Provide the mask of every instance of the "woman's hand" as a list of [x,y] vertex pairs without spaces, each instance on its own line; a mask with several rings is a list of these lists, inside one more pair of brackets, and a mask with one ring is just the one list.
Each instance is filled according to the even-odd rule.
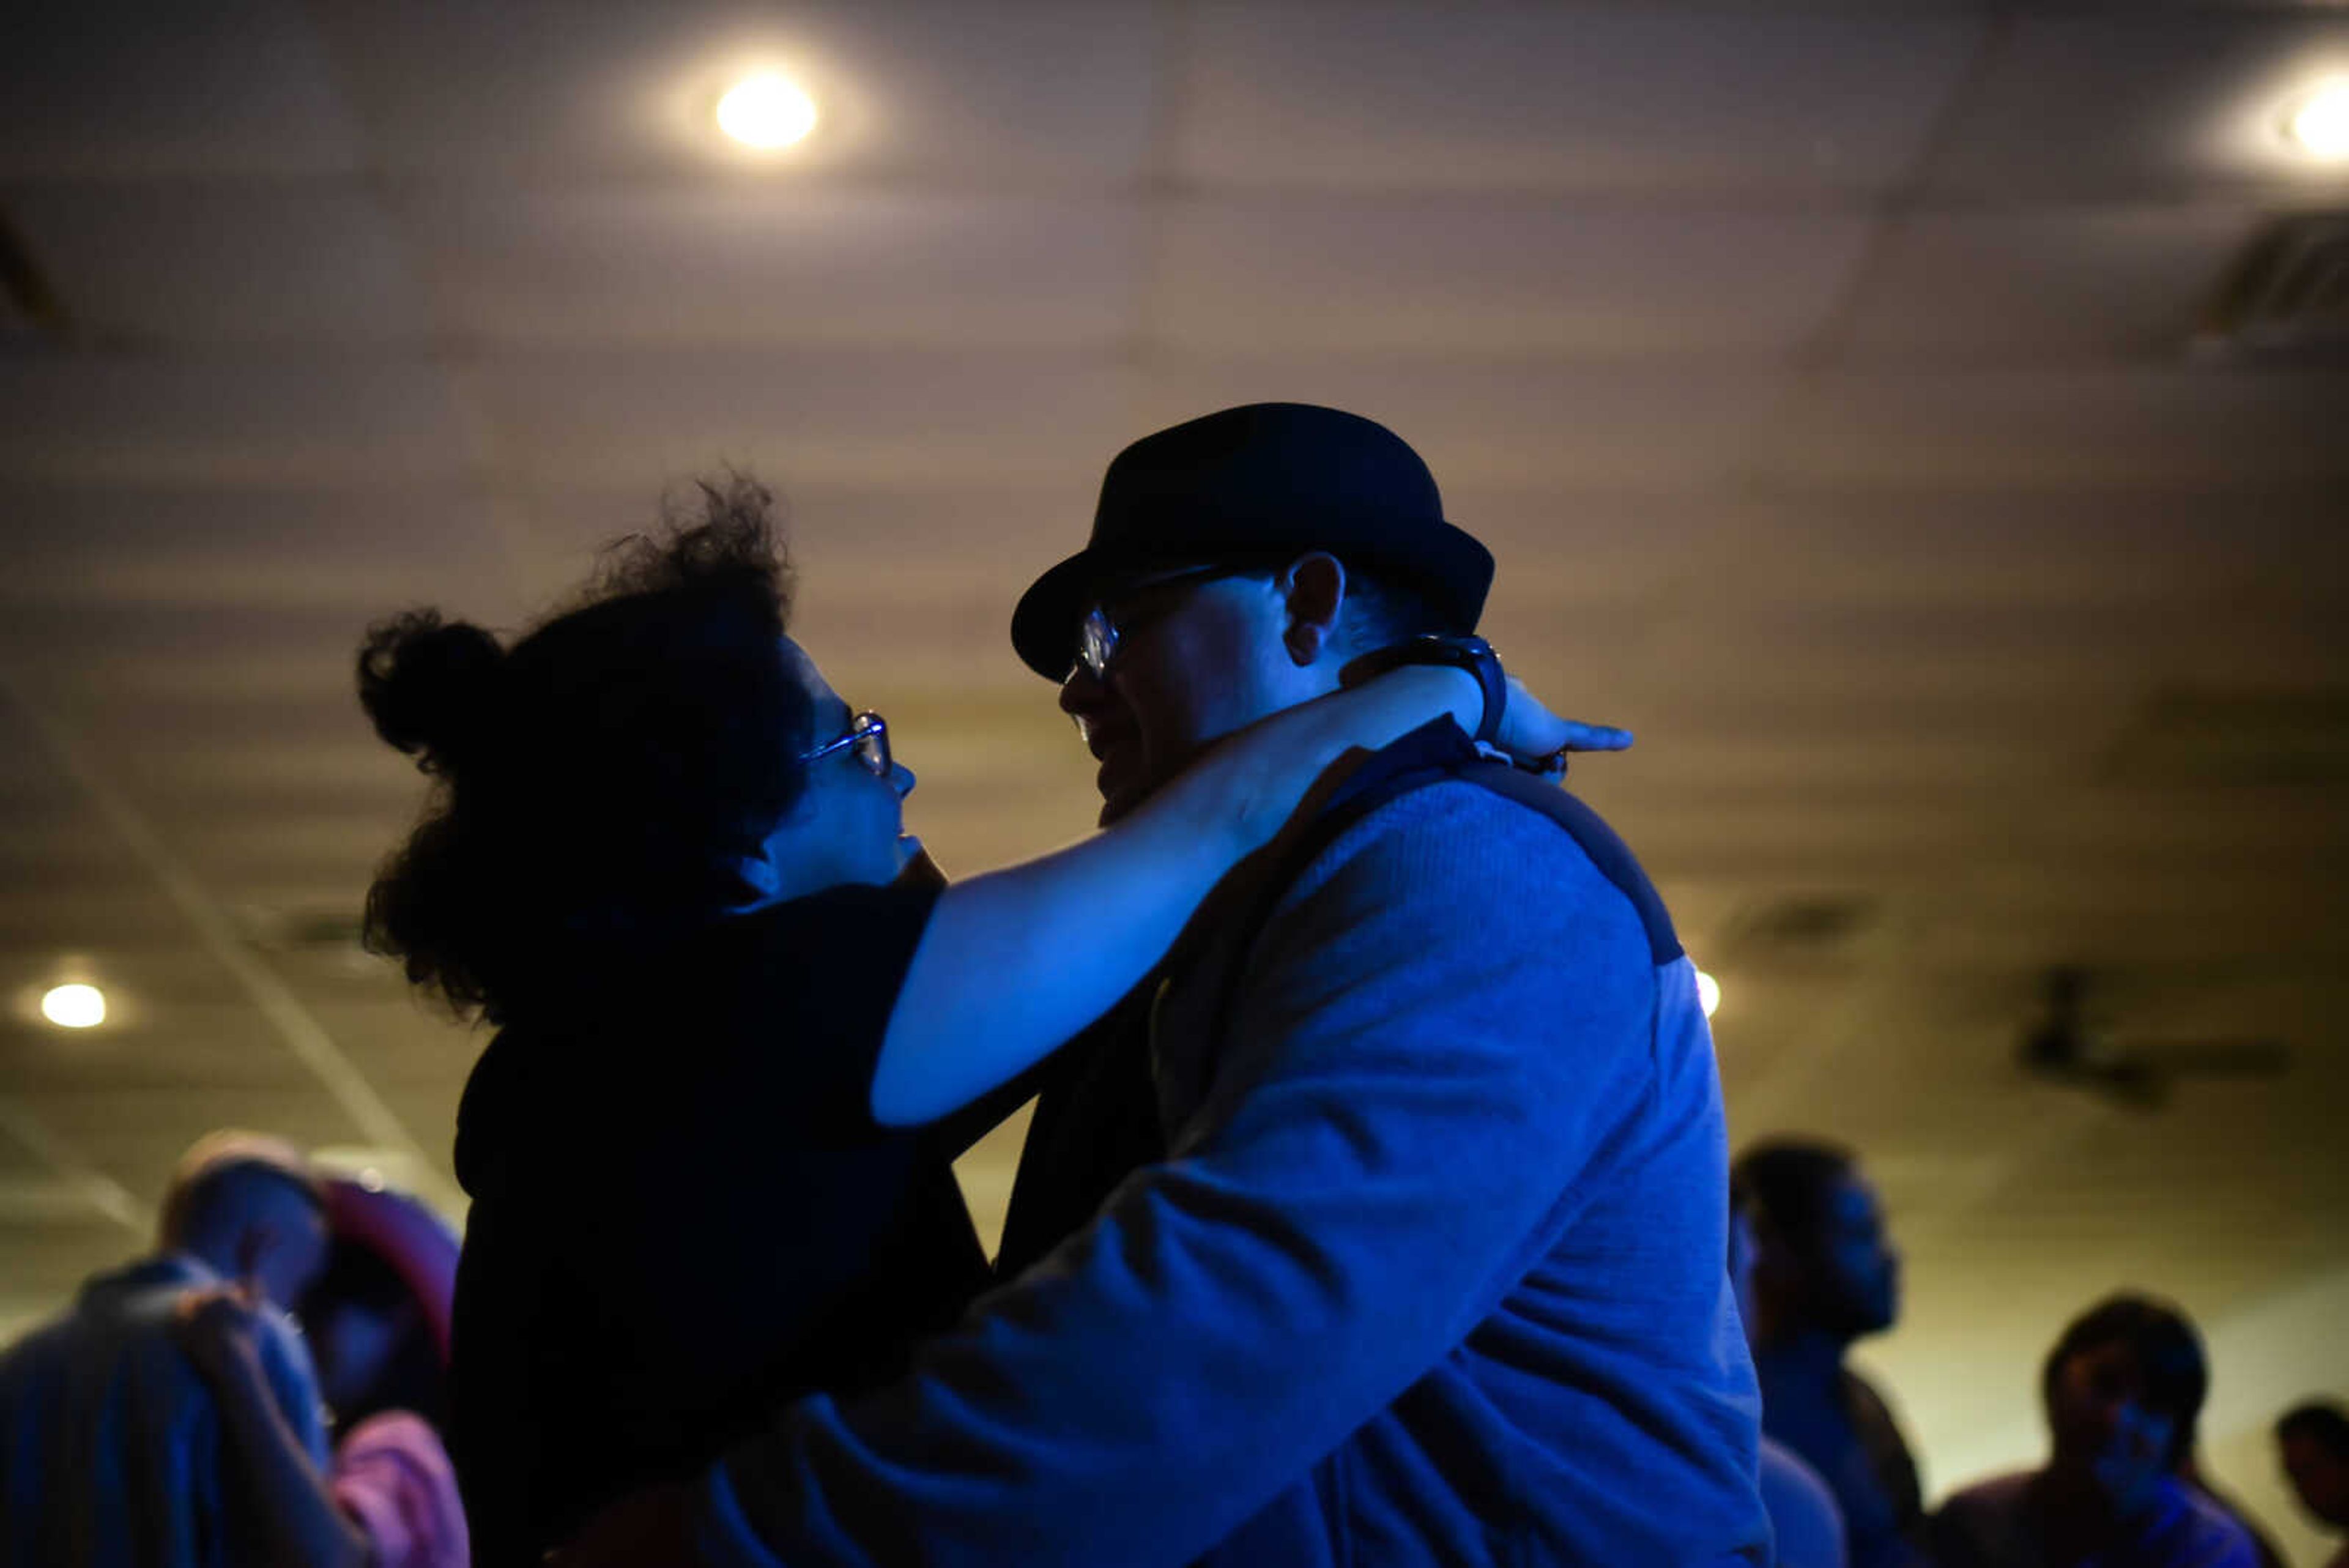
[[187,1290],[174,1303],[172,1331],[175,1340],[207,1381],[217,1385],[240,1380],[262,1380],[258,1351],[260,1310],[252,1286],[222,1283]]
[[1554,715],[1516,676],[1507,677],[1507,696],[1495,743],[1517,763],[1556,776],[1563,776],[1568,753],[1575,752],[1609,752],[1626,750],[1634,742],[1630,731],[1568,720]]

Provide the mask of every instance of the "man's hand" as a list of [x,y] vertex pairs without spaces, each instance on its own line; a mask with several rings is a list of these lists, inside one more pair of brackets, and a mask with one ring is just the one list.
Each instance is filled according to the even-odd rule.
[[696,1562],[690,1523],[690,1492],[684,1484],[669,1483],[635,1492],[598,1512],[569,1544],[547,1556],[549,1568],[690,1568]]
[[1551,712],[1517,678],[1507,677],[1507,697],[1497,738],[1498,746],[1522,765],[1555,776],[1564,776],[1568,754],[1574,752],[1613,752],[1630,748],[1634,736],[1627,730],[1563,719]]

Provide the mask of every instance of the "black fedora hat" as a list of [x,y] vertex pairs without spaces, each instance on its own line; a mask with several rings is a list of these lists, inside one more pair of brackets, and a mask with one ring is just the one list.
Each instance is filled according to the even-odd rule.
[[1274,402],[1231,407],[1146,436],[1121,451],[1106,472],[1088,545],[1044,573],[1023,595],[1012,617],[1011,638],[1021,660],[1049,679],[1060,680],[1072,663],[1079,619],[1091,602],[1123,579],[1169,567],[1327,551],[1358,568],[1373,568],[1420,593],[1455,633],[1474,630],[1493,576],[1494,560],[1483,544],[1443,518],[1440,493],[1426,465],[1406,442],[1372,420],[1319,406]]

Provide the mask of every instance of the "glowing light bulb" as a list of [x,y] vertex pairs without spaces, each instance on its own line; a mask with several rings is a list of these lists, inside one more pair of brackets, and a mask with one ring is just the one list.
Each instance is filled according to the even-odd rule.
[[103,1023],[108,1012],[103,993],[97,988],[88,984],[72,983],[55,987],[45,993],[40,1003],[43,1015],[57,1026],[71,1029],[90,1028]]
[[815,104],[804,91],[779,76],[764,75],[746,78],[725,93],[716,108],[717,119],[722,130],[746,146],[764,150],[786,147],[805,139],[817,124],[818,113]]
[[1700,1001],[1704,1015],[1709,1019],[1714,1015],[1719,1006],[1722,995],[1720,982],[1709,973],[1699,969],[1695,976]]
[[2333,82],[2297,103],[2287,121],[2292,139],[2312,155],[2330,161],[2349,159],[2349,80]]

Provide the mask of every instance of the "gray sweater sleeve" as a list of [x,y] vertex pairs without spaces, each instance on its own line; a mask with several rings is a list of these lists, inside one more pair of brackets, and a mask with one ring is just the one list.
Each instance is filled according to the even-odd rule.
[[1532,1257],[1579,1170],[1646,1086],[1657,982],[1640,925],[1626,899],[1553,824],[1473,786],[1444,784],[1393,801],[1341,836],[1293,888],[1266,929],[1210,1095],[1167,1161],[1131,1178],[1092,1225],[926,1349],[909,1377],[855,1402],[807,1398],[704,1479],[698,1525],[704,1556],[722,1563],[1186,1563],[1433,1368],[1487,1314]]

